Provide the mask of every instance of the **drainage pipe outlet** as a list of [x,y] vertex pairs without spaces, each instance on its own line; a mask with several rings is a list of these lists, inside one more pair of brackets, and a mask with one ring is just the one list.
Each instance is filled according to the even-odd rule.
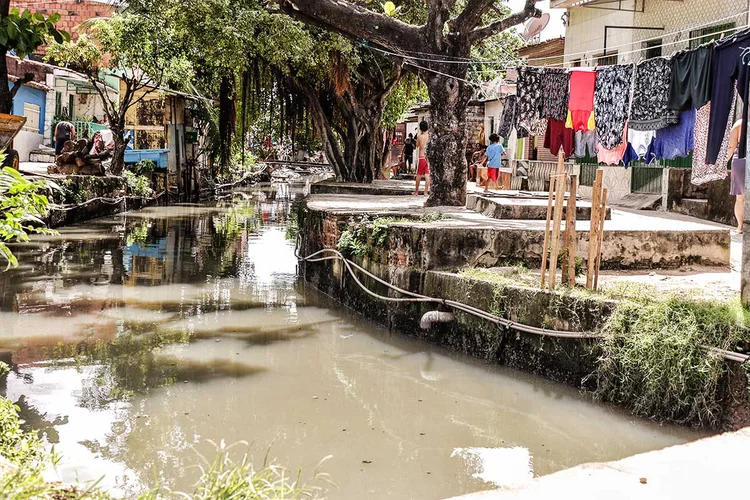
[[433,311],[429,311],[423,315],[420,321],[420,325],[423,330],[430,330],[434,324],[439,323],[451,323],[454,321],[454,317],[453,313],[449,312]]

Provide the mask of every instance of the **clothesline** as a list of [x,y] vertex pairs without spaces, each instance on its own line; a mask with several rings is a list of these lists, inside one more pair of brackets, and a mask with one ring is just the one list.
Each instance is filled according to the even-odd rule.
[[[507,58],[502,60],[493,60],[477,58],[467,58],[452,56],[440,56],[426,52],[405,50],[394,52],[380,49],[384,53],[391,56],[406,58],[423,62],[434,62],[446,64],[480,64],[491,65],[496,64],[507,65],[509,61]],[[631,45],[662,39],[714,25],[742,16],[748,16],[748,12],[742,12],[721,19],[694,26],[677,31],[656,36],[649,38],[607,47],[608,51]],[[739,31],[749,26],[735,27],[712,33],[708,35],[704,34],[691,38],[649,46],[648,49],[655,49],[704,38],[711,35],[721,34],[732,31]],[[558,58],[560,56],[548,56],[544,57],[526,59],[526,61],[540,61]],[[581,55],[588,55],[592,51],[565,54],[566,57],[573,57]],[[641,52],[646,49],[642,48],[619,53],[619,55]],[[407,54],[419,54],[430,57],[413,56]],[[364,46],[369,46],[362,42]],[[549,67],[554,65],[544,65]]]

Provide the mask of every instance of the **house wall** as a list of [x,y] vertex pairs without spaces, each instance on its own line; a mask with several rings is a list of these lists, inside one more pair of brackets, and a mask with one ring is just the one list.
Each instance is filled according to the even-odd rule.
[[14,140],[13,147],[19,154],[20,161],[24,162],[29,161],[30,152],[40,146],[44,142],[44,138],[43,134],[45,125],[44,121],[46,114],[46,93],[41,90],[31,88],[26,86],[21,86],[13,101],[13,115],[24,116],[24,103],[33,104],[40,107],[39,126],[36,131],[26,130],[21,130]]
[[[645,3],[644,12],[615,11],[582,6],[569,9],[569,23],[566,29],[565,60],[568,64],[580,58],[582,66],[593,66],[603,51],[604,45],[605,26],[654,27],[663,27],[664,31],[629,29],[610,29],[607,38],[608,54],[618,53],[618,63],[636,62],[645,57],[645,41],[664,34],[661,41],[670,45],[663,47],[663,55],[670,55],[675,52],[689,47],[690,29],[697,26],[723,24],[734,21],[737,26],[744,26],[748,21],[749,0],[685,0],[681,1],[667,0],[650,0]],[[622,1],[622,9],[632,8],[633,1]],[[732,19],[724,20],[735,14]]]
[[503,105],[502,101],[497,100],[485,102],[485,144],[489,144],[489,136],[499,130],[500,122],[502,117]]
[[[100,121],[104,121],[105,114],[103,105],[100,96],[92,89],[86,92],[81,92],[68,85],[67,79],[71,78],[60,71],[56,71],[53,87],[56,93],[60,93],[61,110],[67,110],[69,115],[73,121],[87,121],[96,116]],[[69,109],[70,96],[73,96],[73,110]],[[55,107],[58,98],[55,93]],[[116,100],[112,95],[115,91],[111,91],[110,96]],[[87,82],[85,79],[80,81]]]
[[[74,40],[78,38],[78,26],[84,21],[98,17],[109,17],[115,12],[116,7],[111,4],[117,3],[110,0],[77,0],[73,1],[69,0],[13,0],[11,3],[11,8],[17,8],[21,11],[28,9],[34,12],[39,12],[47,16],[53,13],[57,13],[61,15],[61,19],[56,26],[59,29],[69,32]],[[43,53],[45,49],[41,48],[36,52]]]

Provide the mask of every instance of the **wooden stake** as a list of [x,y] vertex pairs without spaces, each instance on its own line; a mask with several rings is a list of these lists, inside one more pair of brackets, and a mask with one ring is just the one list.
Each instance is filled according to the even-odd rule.
[[549,288],[553,289],[556,283],[559,254],[560,235],[562,220],[562,216],[565,200],[565,195],[567,180],[564,174],[564,154],[561,150],[558,155],[557,183],[556,188],[553,227],[551,237],[550,275],[549,284]]
[[544,242],[542,254],[541,280],[540,284],[540,288],[545,289],[547,269],[547,255],[549,243],[549,235],[552,213],[553,195],[555,187],[556,178],[554,174],[550,174],[550,182],[546,223],[544,238]]
[[593,285],[596,262],[596,251],[598,247],[597,239],[598,231],[598,222],[602,193],[603,171],[601,168],[597,170],[595,183],[594,183],[589,236],[589,242],[587,268],[587,275],[586,288],[592,289]]
[[593,288],[594,290],[598,290],[598,285],[599,273],[601,265],[604,224],[606,219],[608,190],[604,188],[602,196],[601,208],[599,216],[598,227],[598,237],[597,248],[596,265]]
[[574,287],[576,283],[576,260],[577,240],[576,233],[577,211],[577,193],[578,175],[572,175],[571,181],[569,197],[567,205],[566,222],[566,244],[567,268],[563,267],[563,273],[565,276],[565,269],[567,269],[567,284]]

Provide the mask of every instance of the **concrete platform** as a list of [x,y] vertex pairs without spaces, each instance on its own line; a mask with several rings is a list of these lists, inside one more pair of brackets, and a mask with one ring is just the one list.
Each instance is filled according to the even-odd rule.
[[[311,195],[307,200],[307,208],[324,218],[333,217],[343,226],[353,214],[375,213],[419,217],[425,213],[442,213],[446,218],[432,222],[399,223],[393,226],[391,234],[402,248],[426,270],[456,269],[463,266],[494,267],[515,263],[524,263],[531,267],[541,264],[545,220],[531,220],[495,219],[464,208],[452,207],[424,208],[425,197],[340,195]],[[604,269],[632,269],[673,268],[690,264],[729,267],[731,236],[729,227],[671,213],[634,211],[613,209],[611,220],[605,224],[602,265]],[[578,257],[585,257],[588,252],[589,221],[582,220],[577,223]],[[337,239],[336,235],[328,234],[328,240]]]
[[[494,195],[474,194],[469,194],[467,198],[467,208],[491,218],[500,219],[535,220],[541,220],[546,221],[548,205],[548,193],[509,191],[504,191]],[[576,215],[578,221],[591,220],[592,203],[584,200],[577,200]],[[611,210],[607,209],[607,220],[611,219]],[[563,219],[567,212],[567,205],[563,211]]]
[[704,439],[691,443],[635,456],[615,462],[596,464],[587,464],[536,479],[524,485],[462,496],[454,499],[469,500],[551,499],[556,498],[583,500],[651,500],[713,498],[748,498],[747,478],[750,473],[750,461],[747,456],[750,445],[750,427],[737,432]]
[[[340,194],[344,195],[348,194],[365,195],[392,196],[406,196],[413,195],[416,182],[408,180],[377,180],[370,184],[350,183],[341,183],[334,181],[325,181],[316,183],[311,186],[311,194]],[[424,194],[424,182],[420,187],[420,193]]]

